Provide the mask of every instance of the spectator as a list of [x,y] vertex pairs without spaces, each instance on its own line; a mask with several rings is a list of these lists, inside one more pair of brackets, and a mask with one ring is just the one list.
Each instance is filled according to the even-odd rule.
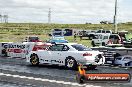
[[81,32],[80,35],[80,41],[81,41],[83,36],[83,32]]
[[76,41],[76,32],[74,32],[74,41]]

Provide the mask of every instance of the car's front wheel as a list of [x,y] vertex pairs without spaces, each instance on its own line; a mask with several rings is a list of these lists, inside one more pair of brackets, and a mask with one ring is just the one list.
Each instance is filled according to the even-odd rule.
[[30,59],[31,64],[35,66],[38,65],[39,65],[39,59],[37,55],[38,54],[31,54]]
[[65,63],[66,68],[71,69],[77,69],[77,63],[75,59],[71,57],[67,57],[69,58],[66,58]]

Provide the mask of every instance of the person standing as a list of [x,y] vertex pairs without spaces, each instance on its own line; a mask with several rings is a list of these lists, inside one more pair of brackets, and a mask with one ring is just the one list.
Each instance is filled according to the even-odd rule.
[[76,30],[74,33],[74,41],[76,41]]
[[80,38],[80,42],[82,40],[83,32],[80,32],[79,36]]

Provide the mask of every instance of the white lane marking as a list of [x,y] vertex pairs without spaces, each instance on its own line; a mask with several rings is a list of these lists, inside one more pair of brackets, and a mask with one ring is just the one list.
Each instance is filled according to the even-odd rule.
[[100,87],[102,86],[97,86],[84,84],[81,85],[81,84],[69,82],[59,81],[46,79],[38,78],[30,77],[17,75],[8,74],[0,73],[0,76],[4,76],[17,78],[26,79],[39,81],[48,82],[61,84],[68,85],[77,86],[90,87]]

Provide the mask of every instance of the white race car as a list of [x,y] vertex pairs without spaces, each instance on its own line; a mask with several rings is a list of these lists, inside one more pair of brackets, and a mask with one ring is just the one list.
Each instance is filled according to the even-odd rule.
[[126,55],[117,57],[116,58],[114,62],[115,65],[121,65],[123,67],[128,66],[132,66],[132,56],[130,55]]
[[104,64],[105,60],[105,57],[103,56],[103,52],[95,51],[89,48],[88,48],[81,44],[73,43],[57,43],[59,44],[55,44],[51,46],[46,50],[31,51],[26,57],[27,62],[33,64],[31,65],[45,64],[54,65],[65,66],[70,69],[74,69],[77,68],[77,65],[80,64],[84,65],[89,67],[90,65],[94,70],[98,64],[101,65],[99,64]]

